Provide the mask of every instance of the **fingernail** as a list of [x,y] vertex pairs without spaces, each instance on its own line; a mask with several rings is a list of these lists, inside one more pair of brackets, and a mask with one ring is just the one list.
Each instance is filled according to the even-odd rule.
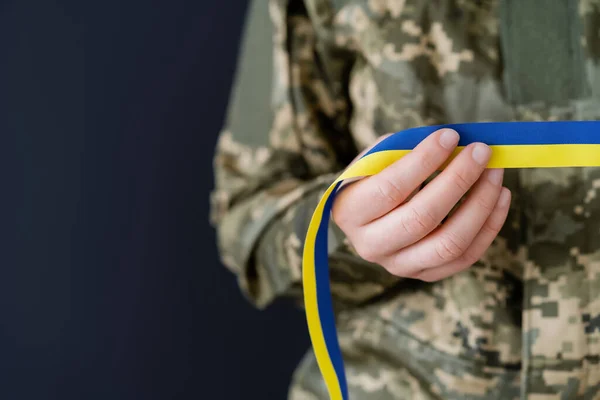
[[451,129],[444,129],[439,138],[439,142],[442,147],[446,149],[450,149],[454,148],[457,144],[459,140],[459,136],[457,132]]
[[498,206],[501,207],[505,207],[509,205],[511,194],[509,189],[505,188],[503,188],[500,195],[498,202]]
[[487,145],[479,143],[475,145],[474,149],[472,151],[472,158],[479,164],[483,166],[486,165],[489,160],[491,156],[491,150]]
[[496,185],[500,185],[503,179],[503,175],[504,171],[503,169],[492,169],[488,170],[488,179],[492,184]]

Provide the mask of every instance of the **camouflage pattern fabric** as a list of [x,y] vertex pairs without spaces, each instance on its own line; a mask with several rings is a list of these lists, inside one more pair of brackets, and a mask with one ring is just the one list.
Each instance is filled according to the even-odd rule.
[[[229,115],[217,145],[211,220],[218,232],[218,242],[223,262],[237,278],[242,292],[258,308],[265,308],[280,296],[301,300],[301,267],[303,240],[313,210],[326,187],[358,153],[383,134],[421,125],[461,122],[596,119],[600,118],[600,0],[574,0],[587,88],[584,97],[520,104],[508,101],[503,60],[511,57],[510,48],[503,54],[501,45],[502,21],[499,0],[257,0],[251,3]],[[338,317],[338,330],[347,372],[351,399],[527,399],[531,400],[600,399],[600,168],[506,170],[505,184],[514,192],[510,215],[501,233],[484,257],[468,270],[440,282],[430,283],[393,277],[382,268],[360,259],[332,223],[330,235],[331,284]],[[293,377],[290,400],[327,400],[327,393],[313,355],[309,350]]]

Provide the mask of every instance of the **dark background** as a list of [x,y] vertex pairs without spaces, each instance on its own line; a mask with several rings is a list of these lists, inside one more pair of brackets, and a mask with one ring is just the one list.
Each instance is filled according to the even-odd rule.
[[246,1],[173,0],[166,2],[135,0],[92,2],[86,1],[0,0],[0,399],[284,399],[292,370],[308,346],[303,315],[288,305],[278,305],[263,313],[255,310],[241,297],[233,277],[218,262],[214,234],[208,223],[208,193],[212,186],[212,152],[223,118],[235,66]]

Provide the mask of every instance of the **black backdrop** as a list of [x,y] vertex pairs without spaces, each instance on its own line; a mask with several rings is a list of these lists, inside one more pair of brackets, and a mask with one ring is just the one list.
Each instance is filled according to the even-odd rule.
[[78,1],[0,0],[0,268],[0,399],[284,399],[291,372],[308,345],[303,315],[288,305],[278,305],[263,313],[253,310],[240,296],[233,278],[217,261],[214,233],[208,224],[208,192],[212,186],[211,159],[217,132],[221,126],[232,79],[246,1],[173,0],[166,2],[142,0]]

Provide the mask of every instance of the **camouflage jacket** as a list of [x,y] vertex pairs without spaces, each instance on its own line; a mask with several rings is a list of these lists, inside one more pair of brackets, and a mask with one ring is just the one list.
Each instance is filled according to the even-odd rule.
[[[581,0],[257,0],[251,3],[228,118],[218,141],[215,159],[215,188],[212,194],[212,221],[217,230],[223,263],[234,273],[245,296],[260,308],[283,296],[300,299],[303,240],[312,212],[323,191],[357,154],[383,134],[417,126],[457,122],[592,119],[600,118],[600,0]],[[508,221],[486,255],[468,270],[435,284],[396,278],[382,268],[359,259],[336,225],[331,224],[330,247],[331,284],[338,312],[338,330],[347,372],[351,399],[600,399],[600,195],[600,170],[593,168],[509,170],[504,181],[514,194]],[[311,351],[296,372],[290,392],[291,399],[327,399],[326,391]]]

